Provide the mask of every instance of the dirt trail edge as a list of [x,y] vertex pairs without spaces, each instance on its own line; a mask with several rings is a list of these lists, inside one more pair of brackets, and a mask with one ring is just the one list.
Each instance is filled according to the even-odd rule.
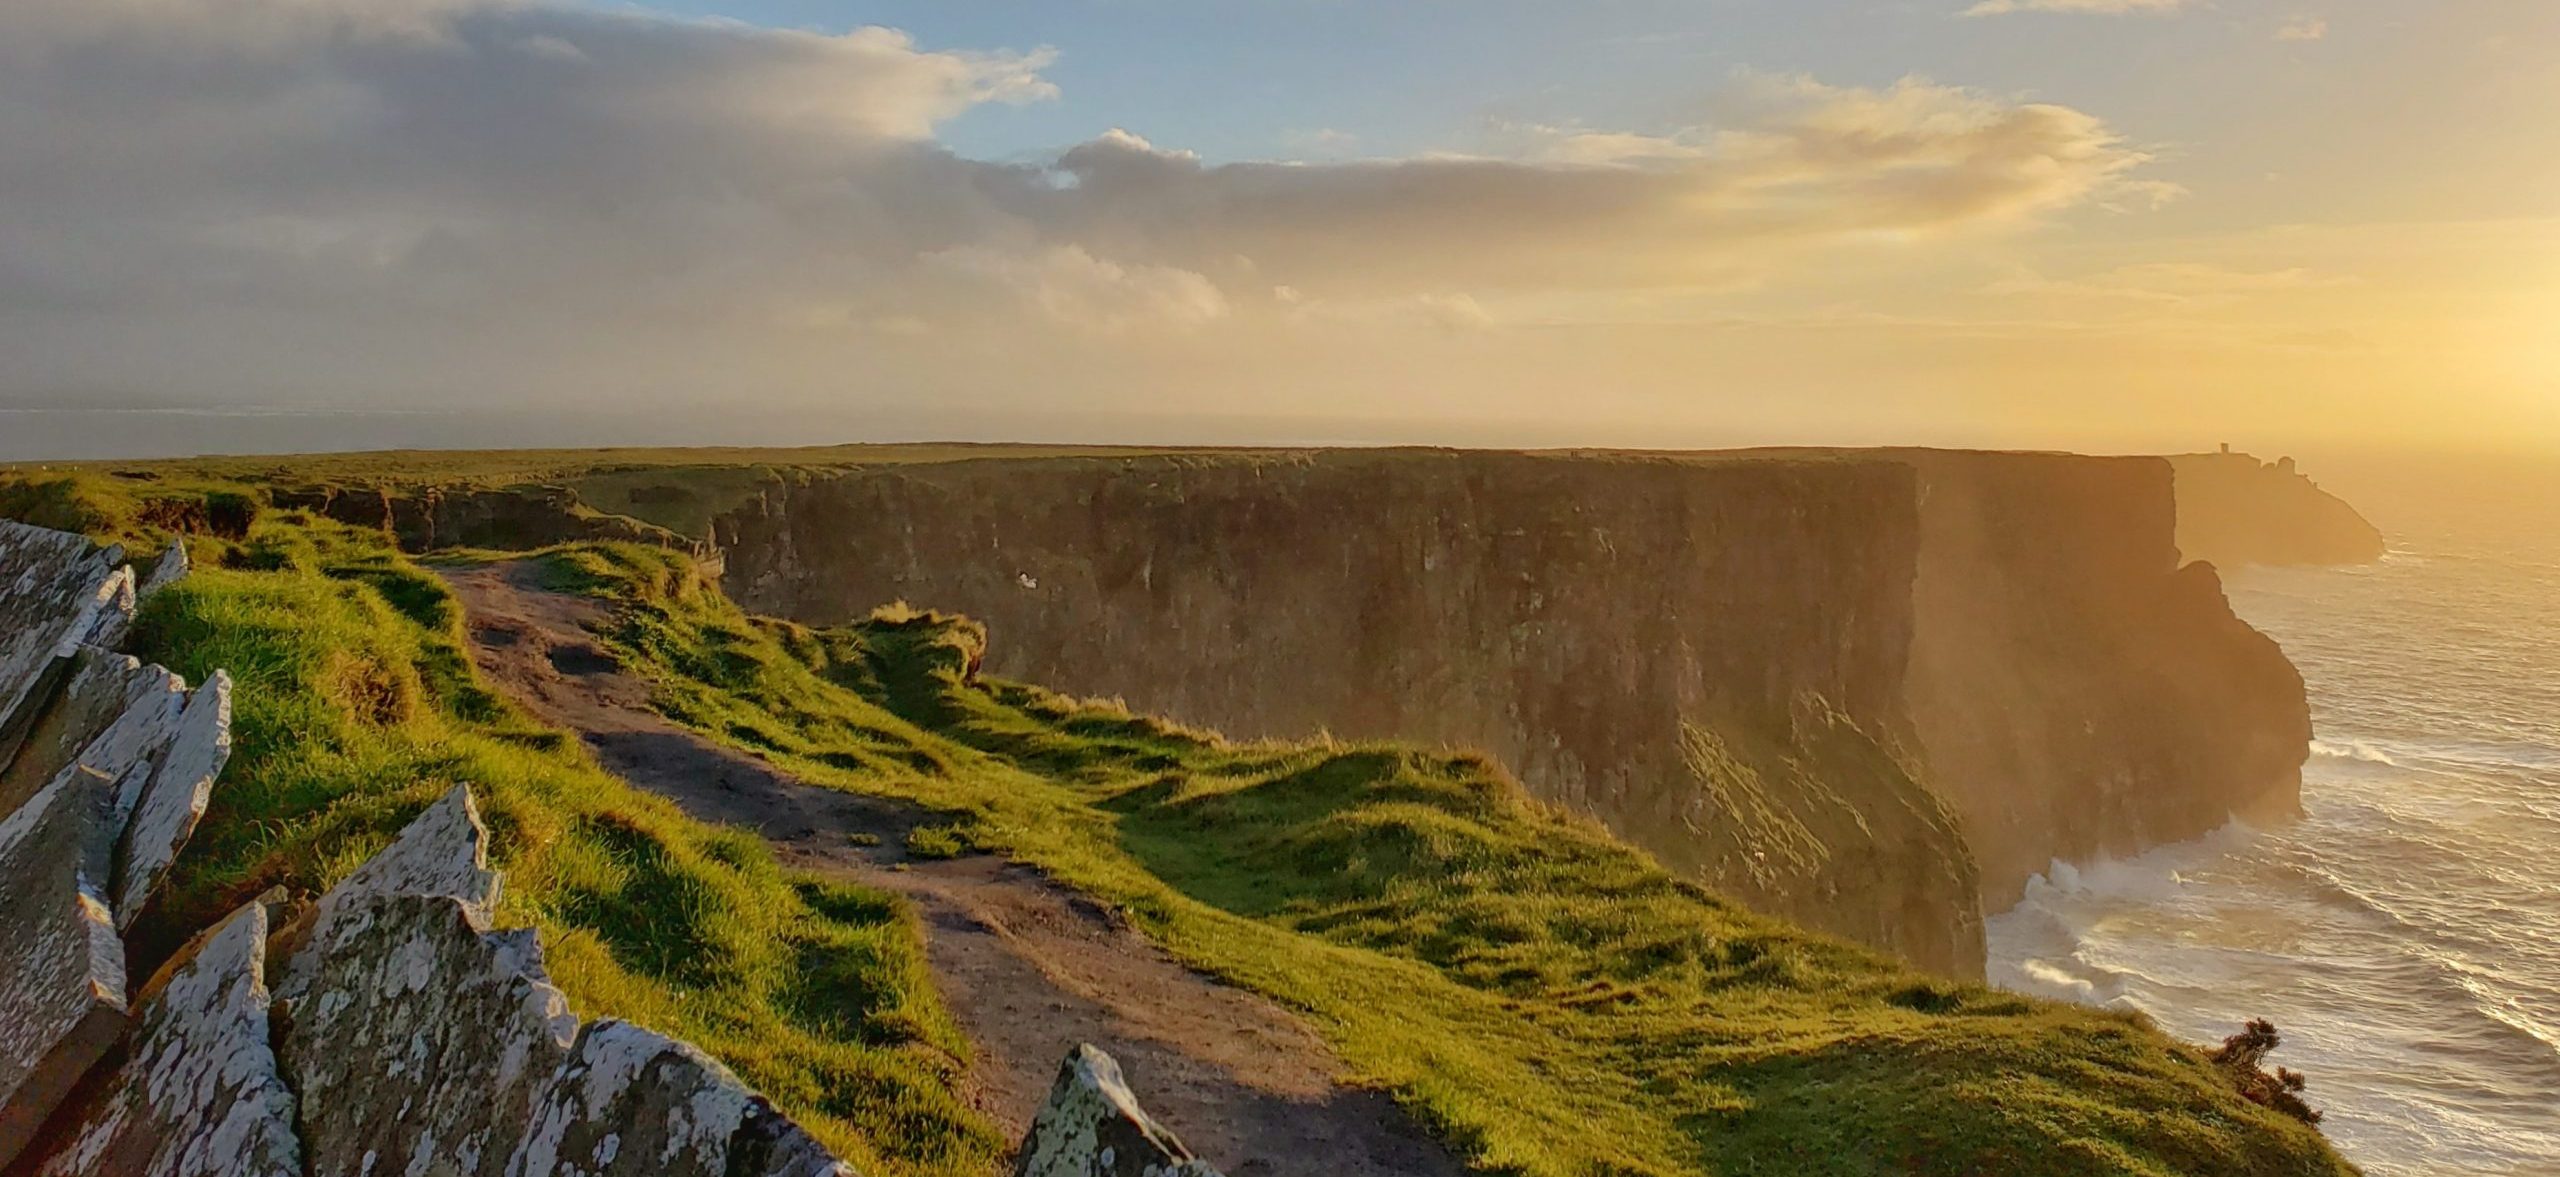
[[[545,722],[576,732],[606,769],[704,819],[757,830],[788,865],[845,877],[908,897],[922,916],[929,963],[947,1003],[976,1047],[971,1094],[982,1110],[1018,1137],[1042,1103],[1060,1059],[1076,1044],[1089,1041],[1120,1058],[1144,1106],[1200,1155],[1234,1177],[1466,1173],[1384,1093],[1340,1084],[1340,1064],[1317,1035],[1279,1005],[1193,972],[1088,898],[996,856],[898,863],[903,833],[920,818],[900,802],[808,785],[751,756],[714,744],[652,711],[649,687],[594,642],[589,628],[608,619],[604,605],[542,589],[530,564],[515,562],[438,570],[462,600],[474,660],[491,681]],[[879,834],[879,847],[853,846],[854,833]]]

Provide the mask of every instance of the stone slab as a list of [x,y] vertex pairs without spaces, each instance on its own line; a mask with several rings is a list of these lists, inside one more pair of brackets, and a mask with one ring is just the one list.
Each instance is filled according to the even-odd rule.
[[494,909],[501,885],[498,876],[487,868],[486,834],[467,786],[456,786],[402,829],[389,845],[324,894],[297,927],[281,932],[289,956],[275,989],[288,1000],[311,983],[304,966],[318,960],[298,950],[301,944],[324,936],[335,922],[355,916],[372,899],[401,895],[454,897],[484,917]]
[[1038,1113],[1019,1154],[1015,1177],[1219,1177],[1216,1170],[1193,1156],[1172,1132],[1155,1121],[1140,1107],[1115,1059],[1088,1043],[1075,1048],[1063,1062],[1046,1104]]
[[126,960],[103,889],[115,835],[110,823],[116,781],[76,764],[0,823],[0,1009],[8,1012],[0,1021],[0,1167],[4,1167],[125,1029],[127,1006]]
[[[120,776],[139,750],[149,749],[171,731],[185,699],[182,681],[159,666],[144,666],[129,656],[88,648],[75,657],[73,670],[52,703],[30,727],[15,759],[0,774],[0,814],[12,811],[75,762],[86,762],[110,775]],[[96,756],[85,755],[96,745]]]
[[187,698],[141,791],[123,810],[127,820],[117,855],[113,909],[119,930],[129,929],[166,876],[206,811],[214,784],[231,756],[231,680],[227,672],[219,671]]
[[152,1177],[301,1177],[304,1171],[294,1127],[296,1100],[282,1076],[270,1044],[270,996],[263,976],[268,923],[265,905],[253,902],[185,947],[138,997],[138,1028],[131,1051],[63,1133],[62,1142],[35,1171],[36,1177],[86,1177],[97,1174],[148,1174]]
[[191,571],[190,560],[183,539],[172,542],[137,589],[137,600],[145,601],[181,580]]
[[370,896],[316,929],[294,958],[298,987],[283,994],[289,1013],[280,1052],[300,1101],[298,1131],[313,1173],[495,1173],[523,1137],[529,1112],[569,1054],[576,1026],[563,995],[547,981],[532,930],[491,933],[484,912],[446,894]]
[[68,661],[83,641],[110,633],[121,636],[111,618],[120,605],[129,622],[133,587],[130,571],[119,567],[120,549],[94,549],[85,537],[0,520],[0,763],[6,763],[47,699],[70,668]]
[[589,1024],[579,1035],[573,1055],[538,1108],[521,1150],[506,1169],[506,1177],[570,1174],[591,1177],[849,1177],[854,1173],[727,1069],[697,1049],[629,1023],[608,1019]]

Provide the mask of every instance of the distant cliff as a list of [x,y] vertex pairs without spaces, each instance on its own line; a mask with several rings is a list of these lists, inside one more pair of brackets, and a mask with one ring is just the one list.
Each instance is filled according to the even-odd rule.
[[2230,568],[2245,565],[2348,565],[2374,562],[2385,554],[2384,534],[2353,507],[2300,473],[2291,457],[2264,464],[2250,454],[2227,452],[2172,456],[2179,510],[2178,545],[2185,558]]
[[2275,646],[2232,616],[2210,569],[2179,570],[2169,468],[2162,460],[1906,452],[1654,456],[1343,450],[1290,455],[976,461],[871,470],[776,486],[720,523],[732,594],[751,608],[815,622],[839,621],[896,598],[971,613],[991,627],[990,670],[1245,735],[1431,739],[1492,752],[1541,796],[1588,811],[1671,865],[1762,909],[1891,950],[1945,973],[1980,974],[1984,906],[2004,907],[2049,860],[2126,852],[2294,806],[2310,728],[2300,680]]

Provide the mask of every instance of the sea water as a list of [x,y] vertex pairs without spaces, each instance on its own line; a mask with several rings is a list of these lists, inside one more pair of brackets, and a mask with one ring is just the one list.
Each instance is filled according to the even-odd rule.
[[2392,554],[2377,566],[2335,569],[2240,569],[2225,578],[2235,610],[2281,644],[2306,677],[2318,734],[2305,772],[2303,821],[2263,830],[2240,825],[2127,861],[2055,868],[1991,926],[1991,980],[2015,990],[2146,1012],[2173,1035],[2214,1043],[2252,1017],[2272,1019],[2285,1037],[2273,1061],[2306,1074],[2325,1129],[2344,1154],[2376,1175],[2560,1175],[2560,469],[2526,462],[2390,466],[2330,481],[2389,533]]

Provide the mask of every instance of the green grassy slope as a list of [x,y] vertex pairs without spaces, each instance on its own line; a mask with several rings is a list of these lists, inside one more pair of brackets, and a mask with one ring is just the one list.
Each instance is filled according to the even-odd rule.
[[1759,918],[1676,879],[1590,825],[1535,805],[1491,763],[1391,746],[1245,746],[1016,684],[968,680],[984,637],[968,622],[902,609],[832,631],[745,616],[668,552],[613,546],[552,555],[557,583],[625,606],[617,644],[659,683],[662,710],[708,734],[836,787],[907,797],[946,813],[962,841],[1038,864],[1072,885],[1118,904],[1156,939],[1197,966],[1303,1009],[1362,1077],[1388,1087],[1489,1171],[1541,1174],[1642,1173],[2286,1174],[2347,1172],[2313,1129],[2239,1099],[2228,1076],[2138,1019],[1929,980],[1864,950]]
[[[267,516],[236,541],[197,536],[190,547],[198,571],[148,604],[130,649],[196,680],[220,667],[235,675],[234,758],[166,893],[137,932],[141,967],[271,884],[315,894],[356,867],[453,783],[471,783],[492,829],[494,853],[507,879],[501,922],[540,929],[551,973],[583,1016],[616,1015],[695,1042],[733,1067],[867,1175],[982,1175],[993,1171],[1009,1146],[954,1093],[968,1047],[936,999],[912,916],[888,894],[786,874],[757,838],[696,823],[596,768],[574,738],[534,726],[479,683],[462,648],[459,609],[441,582],[390,548],[382,535],[296,515]],[[100,537],[134,540],[143,554],[159,550],[130,497],[16,493],[0,482],[0,514],[87,523]]]
[[[1238,745],[1103,706],[969,675],[985,638],[967,622],[906,609],[827,631],[745,616],[676,553],[632,546],[577,546],[547,556],[559,586],[616,601],[624,621],[611,638],[676,719],[824,785],[912,799],[936,811],[932,852],[1003,851],[1109,902],[1187,962],[1302,1010],[1362,1078],[1388,1088],[1485,1172],[1532,1174],[2305,1174],[2350,1172],[2311,1128],[2240,1099],[2228,1075],[2137,1019],[1934,981],[1865,951],[1752,915],[1666,873],[1593,826],[1534,804],[1492,764],[1392,745]],[[883,896],[785,875],[752,839],[696,825],[598,771],[564,734],[534,727],[475,681],[451,596],[378,533],[270,511],[233,538],[196,537],[197,576],[150,605],[136,651],[191,675],[225,665],[239,677],[238,756],[153,928],[168,940],[274,882],[313,891],[345,873],[454,780],[478,786],[511,881],[506,919],[540,928],[556,974],[583,1014],[625,1016],[702,1043],[871,1173],[992,1173],[1002,1146],[951,1094],[962,1042],[934,1000],[908,918]],[[207,517],[150,502],[246,492],[212,473],[0,480],[0,511],[141,542]]]

